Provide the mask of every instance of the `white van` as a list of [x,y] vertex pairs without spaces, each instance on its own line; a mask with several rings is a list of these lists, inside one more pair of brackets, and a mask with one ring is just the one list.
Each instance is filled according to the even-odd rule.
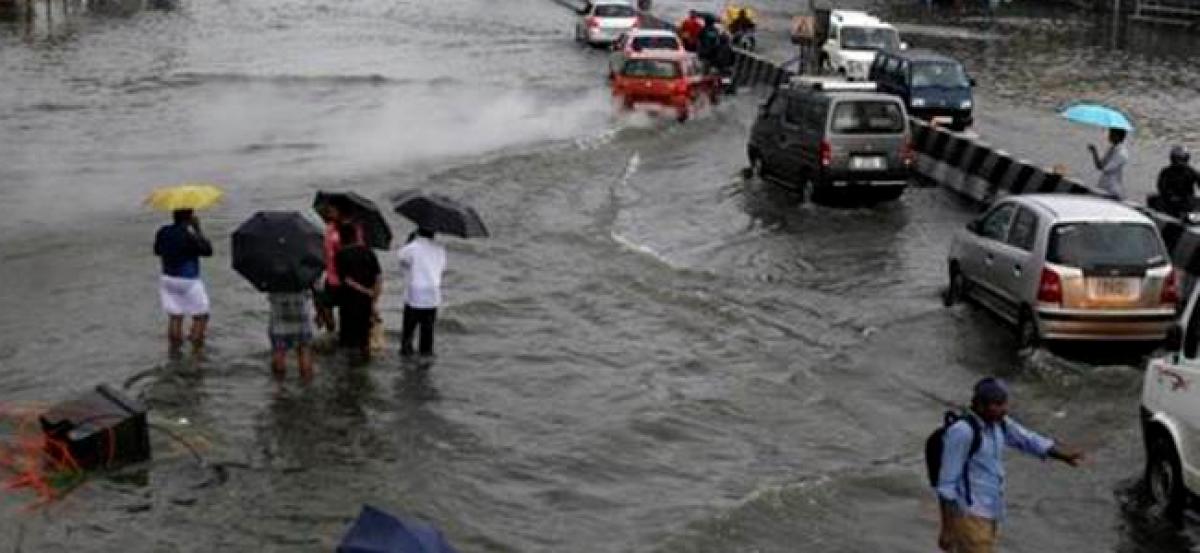
[[821,47],[821,61],[822,69],[830,73],[839,74],[850,80],[867,80],[869,70],[878,51],[897,50],[907,48],[900,40],[899,33],[893,26],[866,12],[846,10],[832,10],[829,15],[828,23],[825,39]]

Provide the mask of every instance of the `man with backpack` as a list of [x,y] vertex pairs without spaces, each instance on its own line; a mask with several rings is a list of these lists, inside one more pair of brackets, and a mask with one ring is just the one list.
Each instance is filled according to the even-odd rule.
[[999,525],[1004,519],[1004,492],[1005,474],[1002,455],[1004,445],[1039,458],[1052,458],[1077,467],[1083,460],[1082,453],[1063,449],[1052,440],[1026,429],[1008,416],[1008,387],[999,379],[989,377],[981,380],[975,386],[970,410],[960,415],[948,411],[945,424],[931,435],[926,444],[926,459],[931,483],[935,488],[940,503],[941,527],[937,545],[947,553],[991,553],[995,550]]

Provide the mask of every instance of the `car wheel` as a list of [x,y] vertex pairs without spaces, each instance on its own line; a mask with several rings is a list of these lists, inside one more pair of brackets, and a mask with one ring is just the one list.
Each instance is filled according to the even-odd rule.
[[1018,318],[1017,332],[1018,334],[1018,345],[1021,350],[1029,350],[1034,349],[1040,346],[1042,341],[1034,315],[1028,309],[1024,309]]
[[815,203],[826,203],[830,198],[830,192],[829,187],[818,178],[806,177],[804,183],[802,190],[809,200]]
[[944,306],[948,308],[964,300],[967,289],[967,284],[966,279],[957,266],[952,265],[949,272],[949,283],[947,288],[943,293],[942,297]]
[[874,190],[874,200],[881,202],[888,202],[898,200],[902,195],[905,189],[903,186],[893,186]]
[[691,108],[689,104],[677,110],[677,118],[678,122],[683,123],[689,119],[690,115]]
[[1148,515],[1156,519],[1178,524],[1182,522],[1183,511],[1187,497],[1182,478],[1181,462],[1171,441],[1162,430],[1157,430],[1147,452],[1146,481],[1149,503],[1147,510]]

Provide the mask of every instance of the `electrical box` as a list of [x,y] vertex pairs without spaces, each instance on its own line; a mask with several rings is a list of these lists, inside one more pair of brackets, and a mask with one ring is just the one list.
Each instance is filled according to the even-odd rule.
[[39,418],[47,442],[46,449],[49,456],[69,465],[68,457],[83,470],[116,468],[123,465],[148,460],[151,452],[148,433],[147,408],[140,402],[107,385],[99,385],[93,391],[54,406]]

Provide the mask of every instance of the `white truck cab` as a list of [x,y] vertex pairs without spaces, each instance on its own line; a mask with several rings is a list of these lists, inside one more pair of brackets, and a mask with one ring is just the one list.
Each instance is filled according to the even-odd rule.
[[1189,500],[1200,492],[1200,308],[1197,304],[1200,297],[1200,286],[1193,286],[1178,325],[1173,327],[1166,340],[1167,355],[1149,360],[1144,376],[1140,412],[1146,456],[1145,476],[1150,499],[1150,514],[1155,517],[1178,523]]
[[830,10],[825,39],[821,47],[822,68],[828,72],[842,75],[851,80],[867,80],[868,72],[877,51],[884,50],[902,49],[906,47],[900,40],[898,31],[891,25],[866,12],[847,10]]

